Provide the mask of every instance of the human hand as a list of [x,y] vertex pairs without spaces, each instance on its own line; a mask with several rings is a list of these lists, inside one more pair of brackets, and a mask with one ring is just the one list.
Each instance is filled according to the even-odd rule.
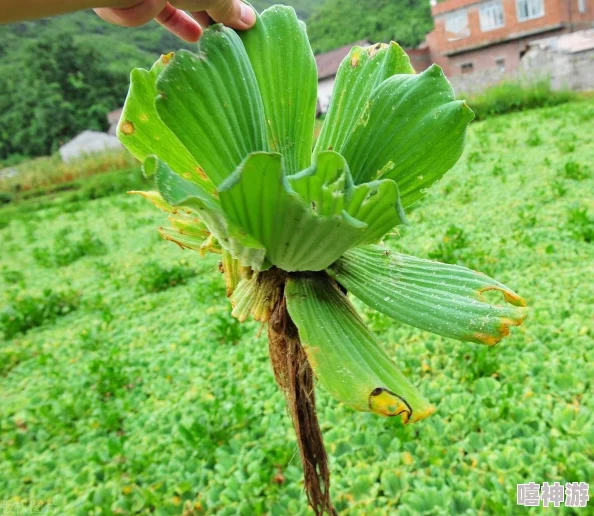
[[253,9],[239,0],[169,0],[122,0],[119,7],[96,8],[95,12],[102,18],[108,22],[127,27],[134,27],[142,25],[154,19],[177,36],[189,42],[196,42],[202,34],[202,27],[207,27],[211,18],[215,21],[235,29],[244,30],[248,29],[256,23],[256,16]]

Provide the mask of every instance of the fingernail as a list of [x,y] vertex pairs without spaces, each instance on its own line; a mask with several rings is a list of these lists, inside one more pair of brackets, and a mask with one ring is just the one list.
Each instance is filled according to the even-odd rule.
[[241,6],[240,20],[244,23],[249,27],[253,26],[256,21],[256,17],[255,13],[253,9],[247,5],[242,3]]

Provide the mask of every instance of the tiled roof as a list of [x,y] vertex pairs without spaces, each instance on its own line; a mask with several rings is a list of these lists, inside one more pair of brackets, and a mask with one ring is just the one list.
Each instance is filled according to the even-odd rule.
[[482,0],[446,0],[437,3],[431,7],[432,15],[435,16],[446,12],[450,12],[474,4],[478,3]]
[[539,47],[543,49],[551,49],[558,52],[565,53],[576,53],[589,50],[594,49],[594,29],[589,29],[576,32],[534,41],[530,43],[530,47]]

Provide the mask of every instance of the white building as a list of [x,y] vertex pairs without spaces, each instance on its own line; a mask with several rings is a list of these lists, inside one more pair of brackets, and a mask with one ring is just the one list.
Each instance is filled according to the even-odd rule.
[[91,154],[104,152],[112,150],[119,150],[123,148],[117,137],[104,133],[95,131],[85,130],[67,143],[59,148],[59,152],[63,161],[68,162]]

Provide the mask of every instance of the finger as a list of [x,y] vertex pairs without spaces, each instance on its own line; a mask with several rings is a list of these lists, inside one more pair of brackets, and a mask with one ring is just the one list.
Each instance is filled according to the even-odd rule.
[[245,30],[251,28],[256,22],[256,16],[253,9],[239,0],[221,0],[213,7],[208,10],[208,14],[212,19],[229,27],[240,30]]
[[124,8],[98,8],[94,10],[100,17],[108,22],[125,27],[136,27],[145,24],[157,16],[164,8],[166,4],[166,0],[143,0],[130,7]]
[[200,11],[196,12],[191,12],[191,14],[194,18],[201,26],[204,29],[210,26],[212,20],[208,14],[204,11]]
[[202,33],[202,29],[198,22],[185,12],[174,7],[168,2],[165,7],[154,19],[175,35],[188,42],[196,42],[200,37]]
[[253,9],[239,0],[171,0],[171,3],[178,8],[194,12],[206,11],[212,19],[225,25],[236,29],[243,30],[248,29],[254,25],[256,21],[256,16]]

